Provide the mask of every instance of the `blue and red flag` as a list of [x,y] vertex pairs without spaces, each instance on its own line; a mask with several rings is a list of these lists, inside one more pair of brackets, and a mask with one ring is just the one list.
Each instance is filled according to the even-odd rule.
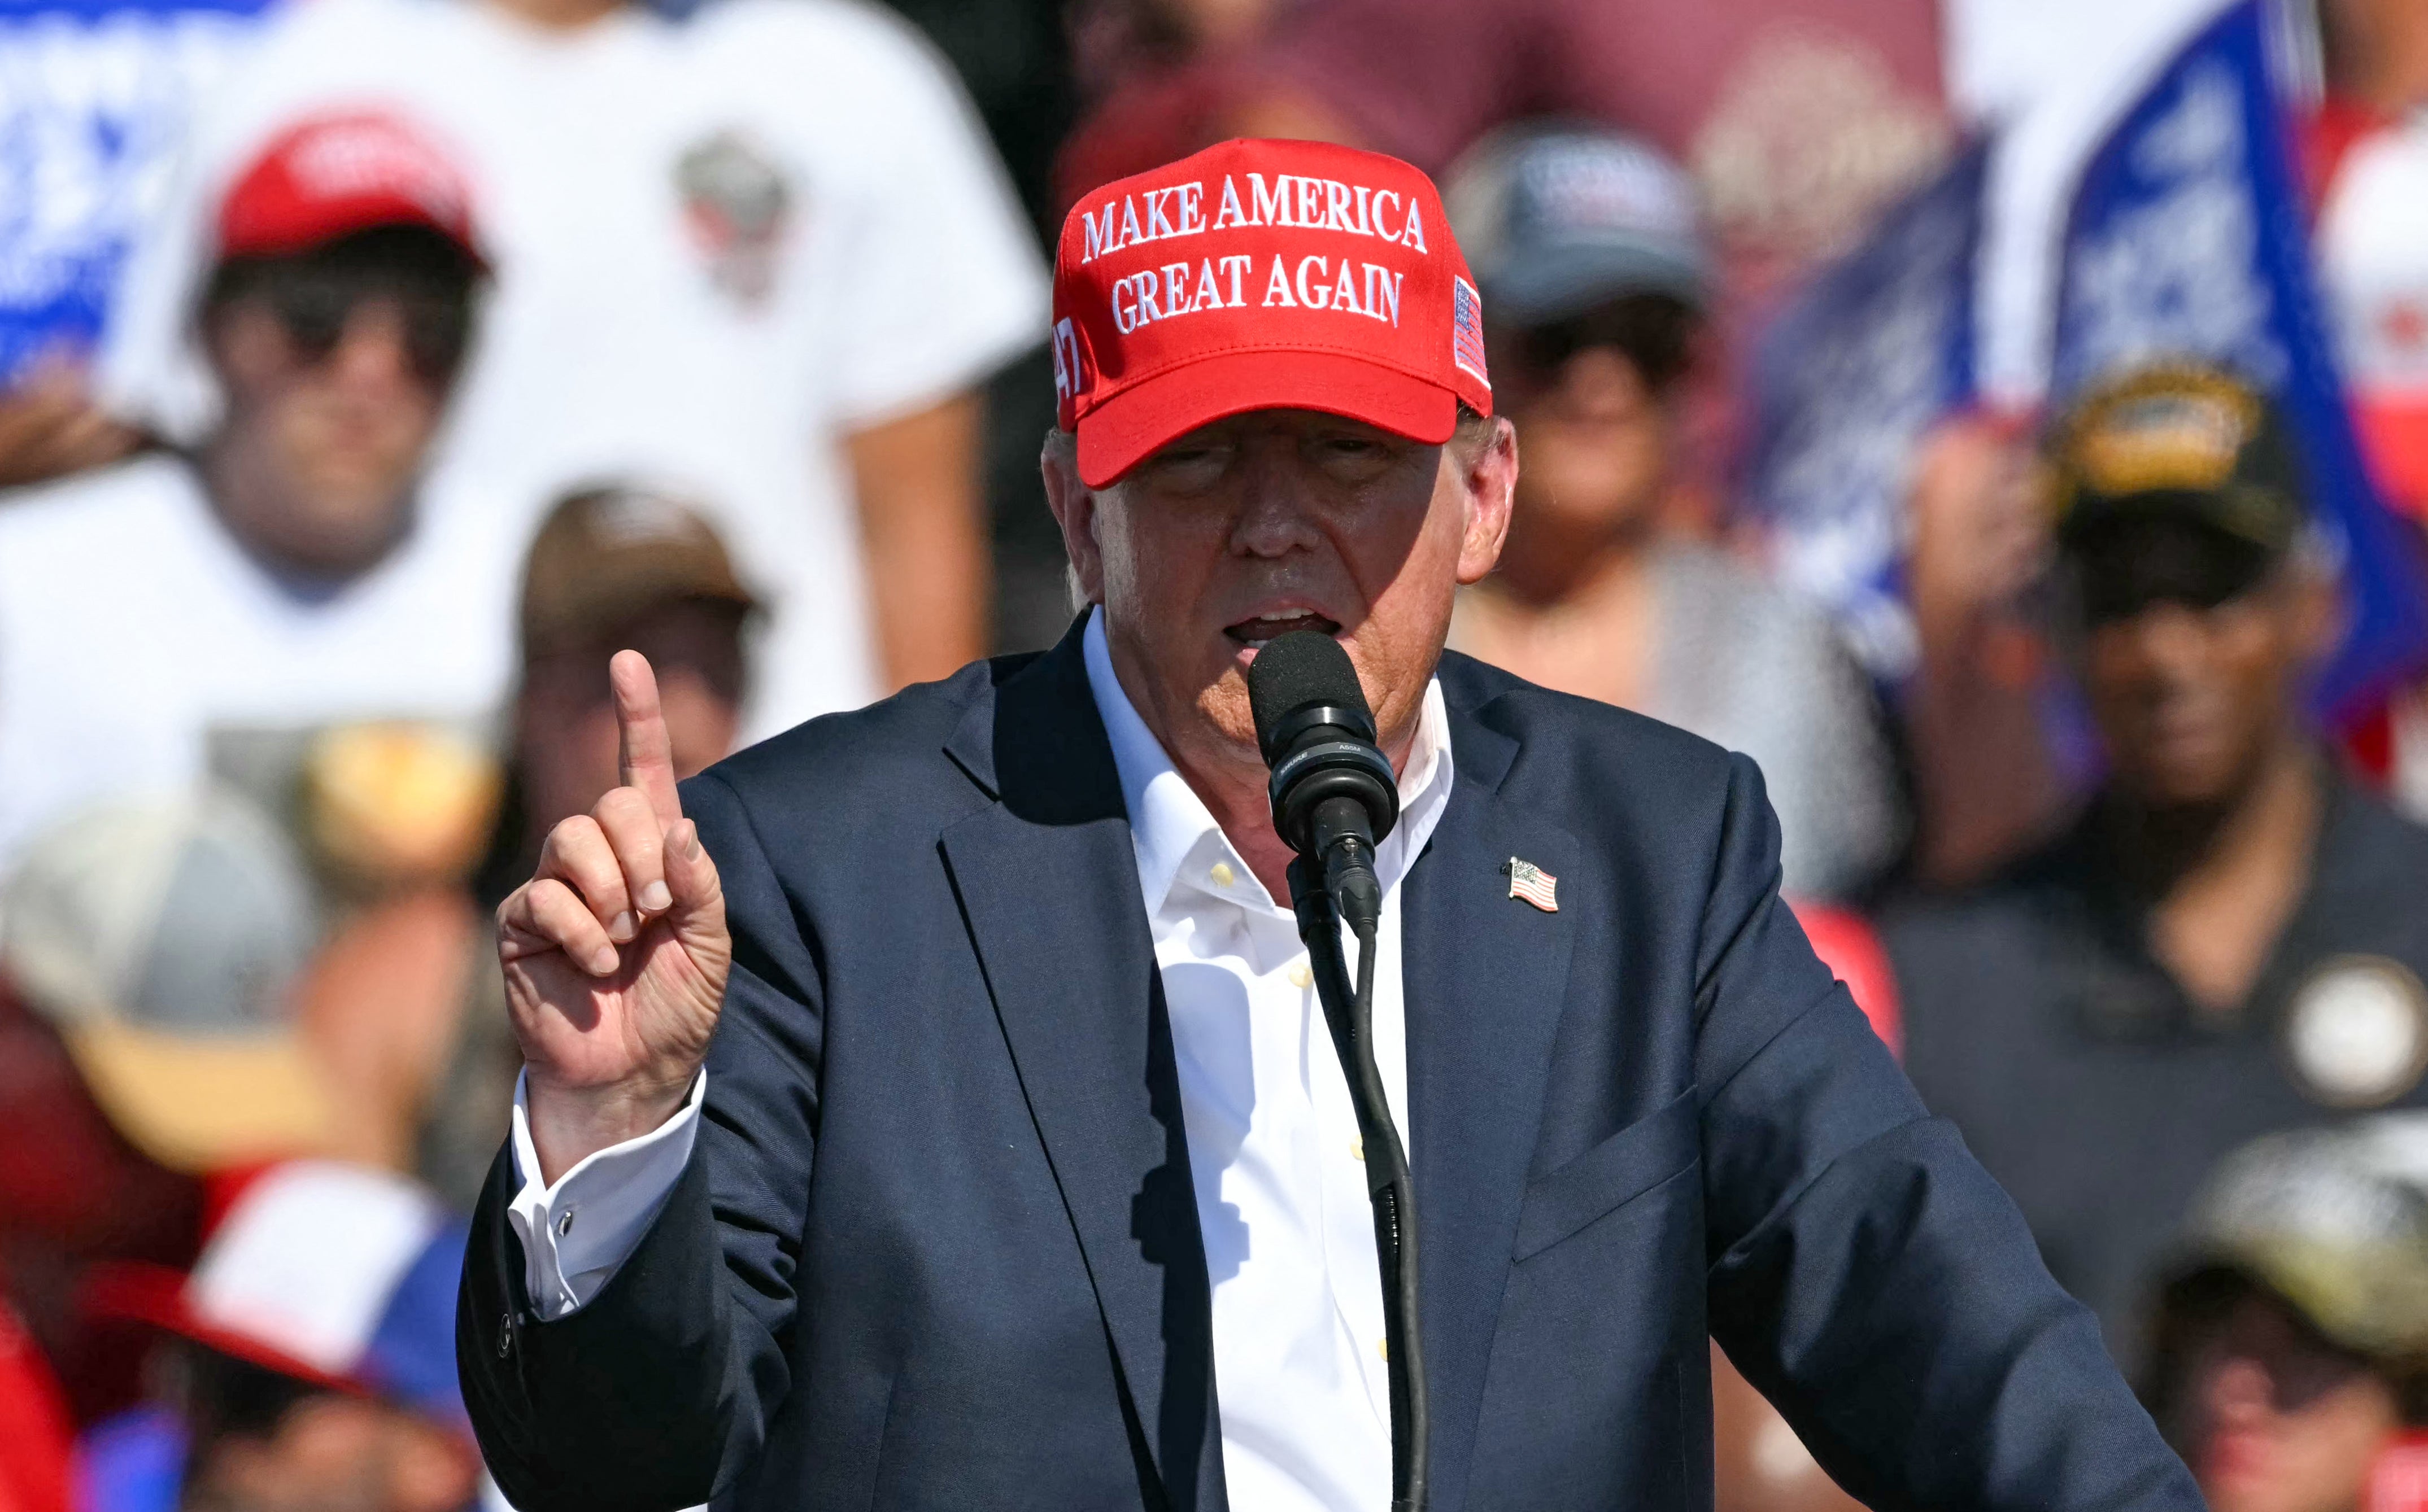
[[2051,385],[2055,403],[2103,375],[2155,360],[2192,357],[2223,366],[2268,391],[2282,408],[2300,448],[2314,520],[2338,558],[2347,601],[2347,631],[2316,685],[2317,707],[2333,719],[2360,710],[2391,682],[2428,661],[2428,583],[2366,468],[2314,285],[2292,138],[2274,64],[2280,46],[2266,0],[2242,0],[2224,10],[2177,54],[2090,158],[2080,179],[2062,242]]
[[1877,678],[1895,682],[1913,670],[1918,646],[1902,583],[1908,539],[1906,495],[1916,445],[1929,426],[1975,399],[1975,291],[1988,147],[1977,142],[1960,152],[1944,171],[1888,212],[1862,244],[1820,275],[1765,332],[1754,353],[1746,496],[1766,528],[1780,577],[1833,614],[1858,658]]

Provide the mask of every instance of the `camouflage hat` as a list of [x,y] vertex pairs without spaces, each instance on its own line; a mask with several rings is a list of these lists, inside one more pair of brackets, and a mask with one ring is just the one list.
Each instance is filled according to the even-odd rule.
[[2330,1341],[2372,1358],[2406,1364],[2428,1364],[2428,1114],[2385,1114],[2338,1128],[2270,1135],[2247,1145],[2221,1163],[2195,1206],[2174,1287],[2220,1270],[2241,1273],[2284,1297]]

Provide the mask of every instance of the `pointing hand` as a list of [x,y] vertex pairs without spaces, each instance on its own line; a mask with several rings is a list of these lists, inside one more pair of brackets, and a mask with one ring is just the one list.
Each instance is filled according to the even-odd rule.
[[586,1155],[656,1129],[681,1105],[701,1064],[718,1016],[733,954],[718,874],[681,808],[653,672],[645,657],[630,650],[616,654],[610,668],[621,740],[621,783],[589,811],[560,821],[547,838],[535,874],[500,905],[499,946],[513,1027],[525,1057],[529,1118],[544,1182],[550,1184]]

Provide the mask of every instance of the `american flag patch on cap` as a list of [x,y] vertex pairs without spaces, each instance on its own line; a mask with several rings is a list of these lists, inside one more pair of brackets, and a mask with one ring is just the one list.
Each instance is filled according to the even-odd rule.
[[1452,360],[1458,367],[1488,385],[1485,350],[1481,320],[1481,302],[1478,291],[1464,278],[1453,275]]
[[1546,912],[1557,912],[1556,888],[1557,879],[1534,864],[1513,856],[1504,868],[1510,879],[1510,898],[1522,900]]

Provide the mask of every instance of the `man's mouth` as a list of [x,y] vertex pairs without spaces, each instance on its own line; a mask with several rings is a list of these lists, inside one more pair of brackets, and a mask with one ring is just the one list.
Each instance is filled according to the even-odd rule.
[[1282,635],[1299,630],[1313,629],[1328,635],[1337,635],[1341,627],[1339,624],[1310,610],[1294,609],[1275,611],[1238,622],[1225,627],[1223,633],[1236,643],[1255,649]]

